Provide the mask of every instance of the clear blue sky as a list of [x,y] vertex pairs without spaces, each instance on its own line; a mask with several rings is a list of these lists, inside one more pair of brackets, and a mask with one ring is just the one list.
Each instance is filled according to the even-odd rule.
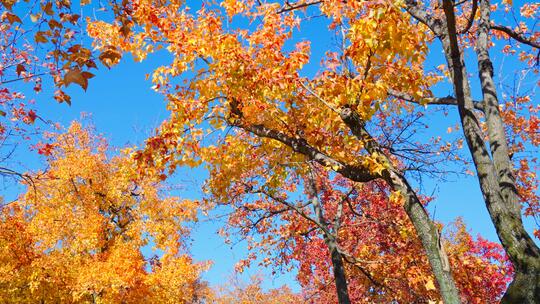
[[[114,146],[141,145],[145,138],[168,116],[162,96],[150,89],[152,84],[145,80],[145,75],[167,60],[167,56],[163,54],[156,54],[143,63],[135,63],[127,55],[119,65],[109,70],[103,67],[95,72],[96,77],[91,80],[87,92],[75,86],[68,88],[73,98],[71,108],[65,104],[57,104],[52,98],[52,92],[46,88],[44,92],[36,97],[36,105],[40,115],[53,121],[57,121],[66,126],[73,120],[79,119],[82,113],[91,113],[91,120],[98,132],[103,133]],[[432,211],[436,208],[435,218],[443,222],[450,222],[458,216],[462,216],[473,234],[478,233],[491,240],[498,241],[486,209],[475,177],[461,177],[445,183],[427,180],[425,184],[425,193],[430,194],[434,189],[437,199],[428,207]],[[234,264],[246,255],[245,244],[241,243],[232,249],[227,245],[215,233],[222,223],[202,218],[193,231],[191,252],[197,260],[212,260],[215,264],[204,276],[213,285],[223,284],[232,275]],[[187,198],[197,198],[202,196],[199,188],[207,174],[204,170],[182,168],[169,182],[181,185],[182,189],[176,193]],[[297,38],[318,38],[312,41],[313,58],[319,58],[324,51],[335,46],[332,38],[318,33],[324,28],[324,22],[316,20],[307,30],[298,34]],[[269,271],[253,268],[247,274],[266,273],[265,287],[276,287],[287,283],[297,289],[297,284],[294,280],[294,274],[286,274],[271,278]],[[27,170],[40,168],[41,164],[37,155],[20,148],[16,155],[16,160],[21,162],[21,167]],[[446,118],[446,122],[438,119],[431,124],[432,132],[446,133],[447,127],[454,125],[458,122],[455,110],[450,110],[450,115]],[[427,64],[435,67],[442,63],[439,50],[436,46]],[[313,74],[319,66],[319,59],[315,59],[312,64],[304,71],[308,74]],[[7,197],[15,195],[16,188],[10,187],[4,191]],[[436,92],[446,96],[449,92],[447,87],[442,86]],[[532,222],[527,219],[527,227],[532,228]]]

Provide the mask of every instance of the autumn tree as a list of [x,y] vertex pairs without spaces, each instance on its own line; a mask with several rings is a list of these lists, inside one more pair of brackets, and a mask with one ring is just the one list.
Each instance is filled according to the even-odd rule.
[[[504,117],[501,113],[500,102],[501,93],[496,87],[493,62],[489,50],[498,38],[506,38],[528,49],[520,53],[520,59],[530,65],[534,64],[534,51],[540,48],[538,41],[539,33],[529,30],[526,19],[521,21],[517,29],[505,24],[500,24],[491,17],[493,8],[489,1],[473,1],[470,8],[460,8],[450,1],[443,1],[442,7],[427,12],[420,4],[410,1],[405,3],[407,11],[419,22],[427,26],[435,37],[441,42],[448,67],[449,77],[453,86],[455,98],[451,103],[457,105],[463,131],[476,171],[485,202],[500,240],[511,260],[515,270],[515,276],[503,299],[503,303],[535,303],[540,297],[540,250],[523,227],[521,202],[527,207],[527,212],[531,214],[529,206],[538,204],[538,196],[534,194],[535,188],[523,190],[523,185],[538,184],[537,180],[523,180],[518,169],[529,169],[522,166],[515,166],[512,157],[515,151],[524,149],[523,144],[511,143],[512,133],[507,135]],[[476,53],[476,60],[482,98],[479,103],[473,100],[471,81],[465,63],[466,49],[472,47]],[[533,108],[529,108],[529,123],[525,130],[517,130],[525,141],[538,146],[538,119]],[[537,13],[537,5],[525,3],[520,9],[524,18],[534,17]],[[518,123],[506,118],[506,122],[510,127]],[[520,96],[513,95],[513,103],[519,103]],[[506,11],[510,11],[509,3],[502,2]],[[513,43],[506,49],[511,51]],[[481,107],[481,113],[476,109]]]
[[292,304],[304,302],[307,300],[291,291],[289,287],[285,286],[274,289],[266,290],[261,286],[263,279],[259,276],[254,276],[246,283],[242,282],[236,277],[233,278],[226,283],[218,287],[211,302],[217,304]]
[[[123,152],[118,156],[110,157],[110,152],[103,138],[99,137],[77,123],[73,123],[65,133],[52,135],[47,151],[47,170],[31,174],[34,182],[20,199],[2,208],[0,222],[0,297],[7,303],[185,303],[195,303],[204,299],[210,291],[199,276],[206,266],[193,261],[187,252],[184,240],[188,233],[187,222],[195,220],[196,215],[195,202],[163,195],[161,176],[138,176],[132,160]],[[142,248],[151,245],[153,250]]]
[[[291,220],[287,231],[293,235],[292,250],[288,258],[298,261],[301,281],[305,289],[312,292],[319,303],[337,302],[332,280],[327,269],[330,262],[335,263],[333,258],[323,258],[325,247],[331,248],[342,256],[344,271],[346,275],[351,303],[391,302],[395,301],[399,303],[436,302],[440,301],[428,262],[422,254],[422,245],[406,214],[401,208],[402,202],[399,196],[389,195],[389,190],[379,183],[354,185],[340,177],[331,182],[325,179],[323,174],[311,188],[316,192],[310,194],[314,217],[321,219],[315,223],[303,216],[304,220],[297,216]],[[508,271],[508,263],[500,246],[482,239],[474,240],[467,232],[463,224],[458,222],[455,234],[440,237],[447,252],[453,275],[462,300],[468,303],[494,303],[500,300],[511,275]],[[321,246],[328,243],[329,238],[334,240],[334,246]],[[426,204],[430,199],[421,196],[422,203]],[[321,224],[328,229],[313,229]],[[303,235],[298,231],[305,231],[308,235]],[[437,224],[439,229],[443,228],[442,224]]]
[[[495,45],[511,58],[525,61],[515,63],[516,69],[533,67],[538,35],[527,28],[536,15],[537,5],[525,3],[520,9],[520,27],[500,23],[513,12],[508,1],[496,6],[486,0],[457,2],[446,0],[441,4],[411,1],[302,1],[296,2],[227,0],[218,4],[206,3],[194,13],[180,1],[123,1],[121,8],[121,18],[116,22],[95,21],[88,29],[98,49],[106,51],[116,47],[141,59],[155,49],[165,48],[174,56],[171,63],[157,69],[152,77],[156,89],[167,97],[171,117],[147,143],[147,149],[134,157],[155,170],[172,170],[179,165],[196,165],[205,160],[211,167],[226,167],[228,176],[211,176],[216,180],[233,180],[218,185],[212,191],[225,193],[228,187],[242,179],[245,171],[258,167],[265,171],[254,186],[262,182],[276,188],[293,173],[303,173],[305,160],[317,163],[355,182],[384,181],[395,195],[402,196],[403,207],[421,241],[444,303],[457,303],[461,300],[437,226],[429,217],[410,178],[410,173],[415,167],[403,166],[411,159],[404,151],[414,154],[411,163],[437,152],[429,138],[415,138],[412,146],[399,147],[399,117],[423,110],[418,105],[450,106],[458,109],[463,137],[469,150],[486,203],[501,242],[515,270],[515,276],[502,302],[535,303],[539,293],[540,254],[537,246],[522,226],[522,202],[529,215],[537,215],[536,181],[530,158],[518,158],[514,155],[538,144],[537,105],[525,105],[532,99],[514,93],[504,105],[511,110],[501,114],[499,99],[502,95],[495,84],[493,64],[488,49]],[[317,42],[317,37],[297,36],[314,21],[313,15],[325,18],[329,34],[341,37],[339,47],[322,55],[323,64],[315,76],[308,76],[301,69],[321,57],[310,58],[310,43]],[[436,41],[442,46],[444,66],[440,75],[426,67],[426,55],[438,53]],[[466,72],[465,63],[473,61],[478,67],[480,102],[473,99],[472,76]],[[432,90],[441,80],[450,80],[453,95],[435,98]],[[221,134],[216,143],[215,131],[231,127],[234,131]],[[380,126],[385,125],[398,134],[388,136]],[[231,151],[242,157],[230,157]],[[490,18],[492,12],[502,17]]]
[[[401,205],[401,197],[392,194],[387,186],[380,182],[361,184],[354,183],[338,175],[332,178],[324,168],[314,168],[315,173],[313,184],[309,175],[305,176],[305,196],[299,196],[288,187],[275,192],[266,185],[251,187],[249,183],[230,188],[228,202],[235,212],[229,217],[230,232],[235,236],[242,235],[247,239],[251,254],[239,264],[239,269],[258,261],[260,265],[288,269],[298,265],[298,279],[303,289],[304,296],[314,303],[378,303],[383,302],[412,303],[439,302],[439,298],[427,260],[422,254],[422,245]],[[478,237],[476,241],[468,234],[463,223],[458,221],[455,225],[450,225],[442,239],[448,252],[449,261],[462,299],[468,303],[495,303],[501,298],[512,274],[501,246]],[[422,196],[422,203],[427,204],[430,199]],[[443,228],[442,224],[437,224],[439,229]]]

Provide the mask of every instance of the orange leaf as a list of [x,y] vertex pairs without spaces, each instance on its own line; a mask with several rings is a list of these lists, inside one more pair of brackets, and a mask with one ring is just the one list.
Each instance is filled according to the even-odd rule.
[[18,64],[16,68],[16,72],[19,77],[20,77],[21,73],[26,71],[26,67],[25,69],[24,65],[20,64]]
[[122,57],[121,53],[114,47],[111,46],[107,47],[105,51],[104,51],[100,54],[99,58],[102,63],[109,68],[113,65],[117,64],[121,58]]
[[84,71],[84,72],[81,73],[84,78],[89,79],[93,78],[95,75],[89,72]]
[[[79,85],[86,91],[88,85],[88,81],[84,74],[78,68],[74,68],[67,72],[64,76],[64,83],[66,87],[70,85],[71,83],[75,83]],[[87,72],[86,72],[88,74],[92,74]]]
[[14,22],[22,23],[20,18],[17,15],[7,12],[5,16],[5,17],[9,22],[11,24],[16,23]]
[[52,2],[48,2],[46,5],[42,6],[43,11],[48,15],[51,16],[55,13],[54,12],[52,9]]
[[45,33],[40,31],[35,34],[34,38],[37,43],[47,43],[48,41],[49,40],[45,37]]

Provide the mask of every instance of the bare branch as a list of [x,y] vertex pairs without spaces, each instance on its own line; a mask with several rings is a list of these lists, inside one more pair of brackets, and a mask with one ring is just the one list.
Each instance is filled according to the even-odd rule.
[[29,184],[33,186],[34,184],[34,182],[31,176],[27,174],[21,173],[11,169],[4,167],[0,167],[0,175],[10,175],[15,176],[25,181]]
[[[291,210],[295,211],[298,214],[303,218],[314,224],[327,235],[332,235],[331,233],[325,225],[325,223],[322,223],[316,219],[306,214],[300,207],[272,194],[262,189],[260,189],[252,193],[258,193],[263,194],[269,198],[287,207]],[[305,204],[307,205],[311,204],[310,202],[309,204]],[[304,207],[306,206],[301,206]]]
[[28,76],[11,79],[3,81],[0,81],[0,85],[6,85],[4,84],[20,81],[25,81],[34,78],[39,77],[41,76],[51,74],[49,73],[41,73],[37,74],[33,74]]

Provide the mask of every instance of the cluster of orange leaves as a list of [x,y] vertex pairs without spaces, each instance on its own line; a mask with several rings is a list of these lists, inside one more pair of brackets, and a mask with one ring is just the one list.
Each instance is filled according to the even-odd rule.
[[234,278],[222,286],[218,289],[213,303],[218,304],[289,304],[293,304],[302,303],[304,300],[300,295],[295,293],[289,288],[286,285],[279,288],[266,290],[262,286],[262,277],[254,276],[249,279],[249,283],[243,283]]
[[191,303],[206,296],[209,291],[200,280],[200,274],[206,268],[206,264],[194,263],[185,249],[184,239],[188,232],[185,224],[196,219],[196,206],[194,202],[173,197],[164,197],[159,176],[137,176],[134,162],[124,153],[112,158],[103,139],[94,135],[77,123],[73,123],[65,134],[51,135],[53,147],[47,157],[48,170],[30,175],[32,183],[28,185],[28,191],[16,201],[3,206],[0,216],[0,297],[7,302],[113,303]]

